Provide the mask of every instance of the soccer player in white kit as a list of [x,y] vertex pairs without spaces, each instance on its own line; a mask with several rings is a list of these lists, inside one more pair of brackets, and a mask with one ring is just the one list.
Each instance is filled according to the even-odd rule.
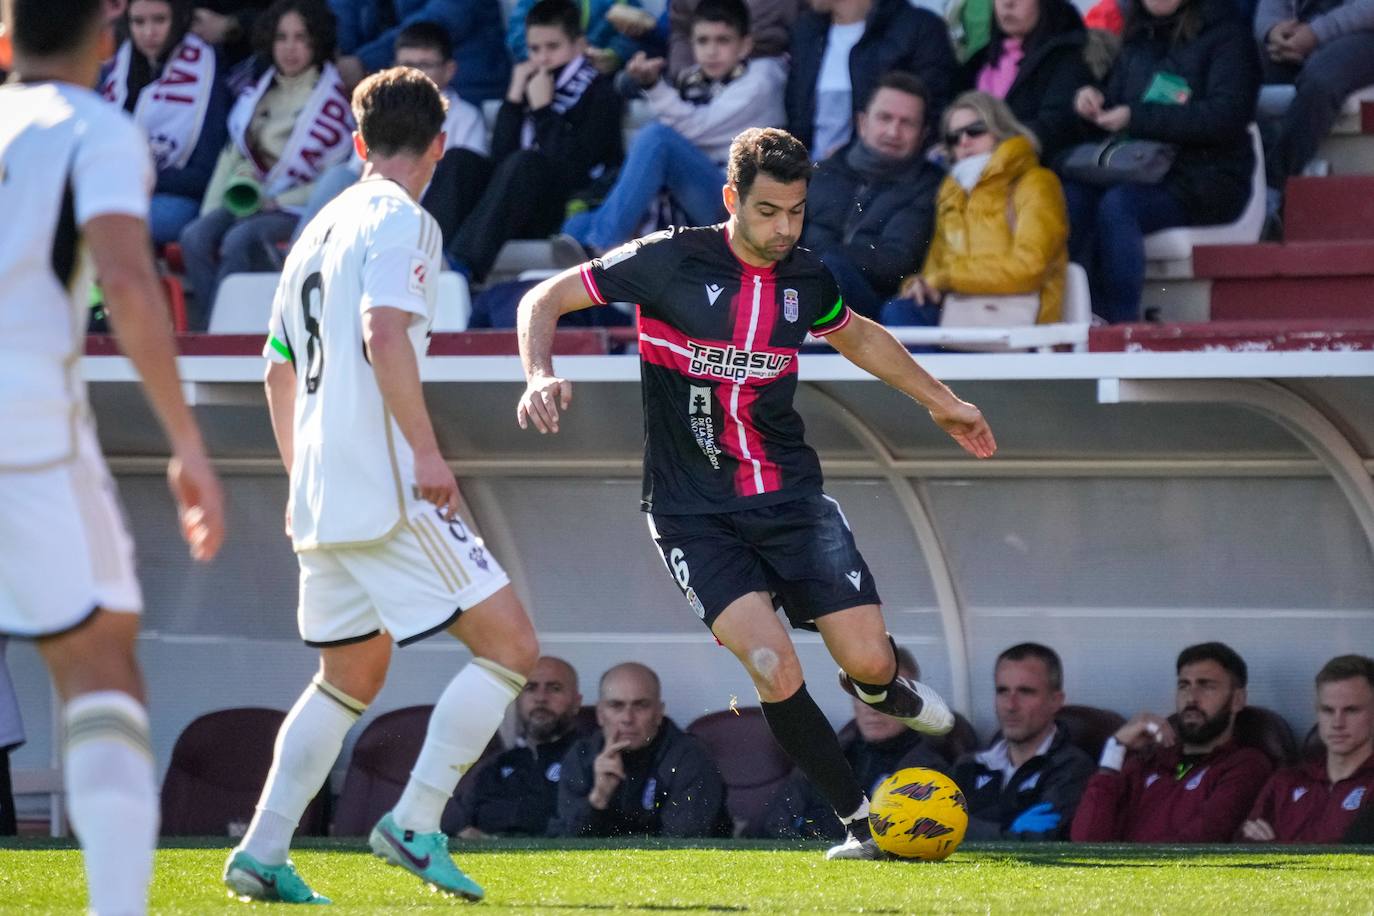
[[460,777],[484,749],[538,658],[532,625],[505,574],[461,515],[458,486],[439,449],[423,398],[418,364],[435,311],[441,244],[439,227],[417,202],[444,152],[444,102],[434,84],[418,70],[398,67],[370,76],[353,93],[357,151],[368,162],[362,181],[341,193],[312,219],[289,255],[275,298],[267,346],[267,395],[278,445],[291,477],[287,524],[301,567],[298,624],[304,640],[321,651],[321,668],[286,718],[278,735],[273,765],[249,830],[226,864],[224,879],[233,892],[248,898],[305,903],[325,902],[301,878],[288,858],[290,840],[302,813],[327,777],[347,733],[382,687],[394,643],[403,646],[445,630],[466,644],[475,658],[445,687],[434,709],[422,749],[398,805],[378,822],[369,839],[373,852],[443,891],[479,901],[484,891],[454,865],[438,820]]
[[92,278],[99,280],[120,347],[132,362],[171,446],[169,481],[194,558],[206,561],[216,553],[223,536],[221,492],[178,381],[166,301],[153,264],[146,220],[154,175],[146,140],[130,119],[91,91],[101,62],[113,50],[99,0],[14,0],[10,6],[14,59],[13,81],[0,88],[0,455],[0,633],[35,640],[64,702],[64,780],[73,827],[83,846],[91,911],[101,914],[144,913],[158,827],[158,799],[141,678],[133,651],[142,601],[132,548],[113,481],[100,452],[80,370]]

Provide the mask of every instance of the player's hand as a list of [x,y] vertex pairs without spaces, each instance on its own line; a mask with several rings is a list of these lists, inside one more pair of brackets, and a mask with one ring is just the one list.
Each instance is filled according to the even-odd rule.
[[652,30],[656,27],[657,21],[653,15],[642,9],[632,7],[622,3],[616,3],[605,13],[605,19],[621,34],[631,38],[638,38]]
[[191,31],[207,43],[214,45],[222,45],[237,29],[238,25],[237,20],[229,16],[218,13],[206,8],[198,7],[194,10]]
[[1118,743],[1132,750],[1141,751],[1155,744],[1165,747],[1172,747],[1177,740],[1173,727],[1166,718],[1147,712],[1140,712],[1117,730],[1114,736]]
[[549,106],[553,101],[555,85],[552,71],[537,69],[535,73],[530,77],[525,88],[525,96],[531,110],[538,110]]
[[618,740],[607,743],[603,750],[595,759],[593,765],[594,784],[588,798],[593,807],[599,810],[604,810],[610,802],[611,796],[624,780],[626,775],[621,753],[630,746],[630,741]]
[[1241,837],[1251,842],[1274,842],[1277,838],[1273,827],[1266,821],[1262,819],[1247,820],[1241,827]]
[[989,426],[978,407],[954,397],[952,405],[930,409],[931,418],[964,449],[976,458],[988,458],[995,454],[997,446]]
[[649,58],[645,52],[641,51],[635,54],[625,66],[626,73],[642,87],[647,88],[651,87],[659,81],[666,65],[666,60],[661,57]]
[[1316,47],[1318,43],[1318,39],[1314,31],[1308,23],[1298,22],[1293,24],[1291,28],[1280,42],[1280,60],[1289,63],[1303,63]]
[[1103,93],[1095,87],[1085,85],[1076,92],[1074,103],[1074,110],[1083,119],[1096,122],[1097,117],[1101,113],[1105,100]]
[[517,408],[517,421],[521,429],[526,429],[531,422],[540,433],[557,433],[559,429],[559,412],[568,410],[572,397],[572,383],[556,376],[540,376],[530,380]]
[[182,535],[189,545],[192,558],[203,562],[213,558],[221,546],[224,534],[223,495],[220,483],[208,458],[202,450],[196,450],[174,455],[168,465],[169,487],[177,504]]
[[450,521],[458,516],[461,503],[457,482],[451,470],[437,450],[416,453],[415,460],[415,496],[438,507],[446,520]]
[[908,279],[901,292],[903,296],[913,299],[918,305],[937,304],[941,302],[943,295],[939,290],[934,288],[925,278],[918,274]]

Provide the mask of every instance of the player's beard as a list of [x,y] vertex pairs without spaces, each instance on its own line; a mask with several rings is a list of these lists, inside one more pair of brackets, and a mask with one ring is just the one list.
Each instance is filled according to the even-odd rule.
[[1178,732],[1183,741],[1188,744],[1195,745],[1207,744],[1223,734],[1233,723],[1234,715],[1228,703],[1218,714],[1209,718],[1204,716],[1203,720],[1196,724],[1189,724],[1184,720],[1180,719]]
[[[796,240],[777,237],[769,239],[761,243],[747,230],[741,222],[737,228],[740,237],[760,258],[776,262],[785,259],[796,244]],[[773,249],[772,245],[786,243],[786,248],[781,250]]]

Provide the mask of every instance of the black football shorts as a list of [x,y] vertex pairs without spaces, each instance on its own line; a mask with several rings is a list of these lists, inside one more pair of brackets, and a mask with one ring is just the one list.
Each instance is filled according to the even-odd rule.
[[880,603],[874,580],[856,545],[851,531],[837,502],[822,493],[755,509],[716,514],[649,516],[649,527],[667,568],[698,617],[709,627],[723,610],[742,595],[758,591],[770,593],[793,627],[815,630],[814,620],[827,614],[857,606]]

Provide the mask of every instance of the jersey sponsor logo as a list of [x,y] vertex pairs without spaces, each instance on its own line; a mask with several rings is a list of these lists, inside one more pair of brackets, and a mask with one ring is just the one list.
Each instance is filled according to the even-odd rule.
[[846,577],[856,591],[861,590],[861,582],[862,574],[860,570],[855,570],[845,573]]
[[419,258],[412,258],[408,278],[408,288],[410,292],[419,295],[423,295],[425,291],[428,269],[424,260]]
[[1185,790],[1190,791],[1196,790],[1200,785],[1208,769],[1204,767],[1195,774],[1188,782],[1185,786]]
[[641,804],[644,810],[648,811],[653,810],[656,806],[656,796],[658,786],[656,778],[651,776],[648,780],[643,791],[641,799]]
[[783,292],[783,315],[786,321],[790,323],[795,323],[799,317],[799,297],[796,289],[786,288]]
[[710,305],[715,305],[723,290],[722,286],[715,284],[706,284],[705,289],[708,299]]
[[557,783],[561,780],[561,762],[555,761],[549,765],[545,772],[545,777],[548,782]]
[[744,350],[737,348],[733,344],[722,347],[713,346],[689,340],[690,354],[689,370],[692,374],[720,378],[728,381],[739,382],[749,379],[773,379],[778,377],[791,365],[793,358],[792,354]]
[[718,447],[712,412],[713,390],[708,386],[689,386],[689,423],[692,434],[699,448],[709,461],[714,470],[719,470],[722,450]]
[[1307,794],[1308,788],[1300,786],[1293,789],[1291,795],[1291,802],[1295,803],[1302,799]]
[[1355,811],[1359,809],[1366,791],[1366,787],[1361,786],[1354,789],[1346,796],[1342,803],[1343,810],[1348,811]]

